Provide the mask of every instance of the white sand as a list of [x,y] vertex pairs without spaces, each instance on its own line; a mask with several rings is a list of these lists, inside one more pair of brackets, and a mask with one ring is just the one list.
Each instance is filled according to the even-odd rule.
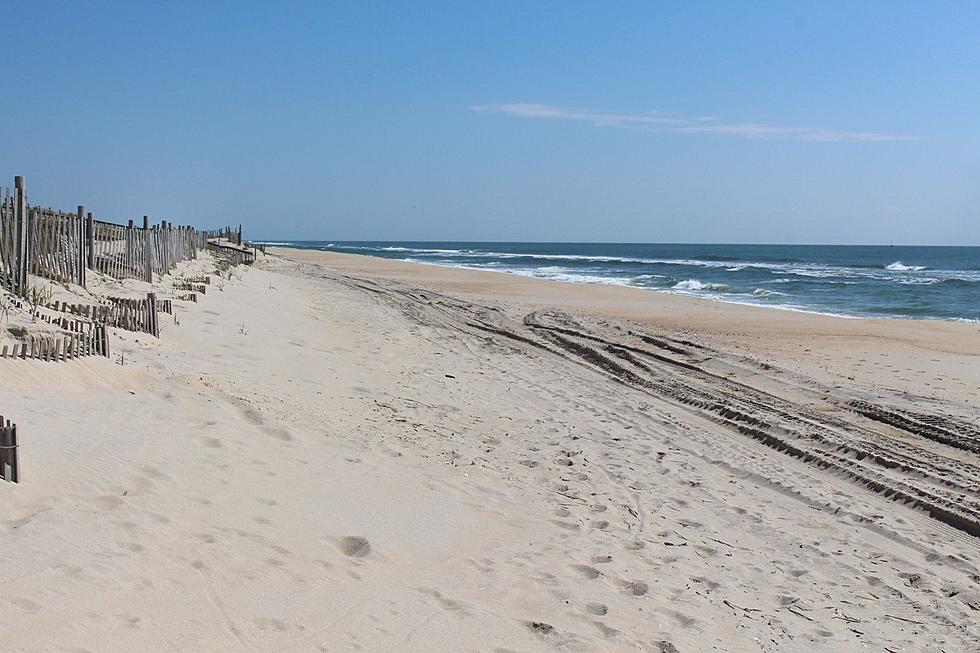
[[[933,322],[843,320],[717,304],[621,288],[587,287],[339,255],[287,252],[303,264],[268,259],[178,311],[179,327],[162,315],[162,339],[115,331],[113,360],[88,359],[62,364],[0,360],[0,412],[20,424],[22,484],[0,484],[0,649],[54,651],[382,651],[650,650],[655,651],[970,651],[980,637],[980,539],[865,487],[852,476],[789,456],[721,422],[716,412],[663,394],[665,387],[717,394],[718,404],[735,405],[760,393],[828,432],[916,461],[916,470],[890,469],[840,454],[887,484],[927,492],[935,503],[960,494],[959,517],[977,519],[980,455],[861,417],[844,406],[854,399],[976,423],[980,336],[975,326]],[[696,373],[639,353],[647,369],[614,355],[639,377],[635,384],[562,348],[549,326],[571,327],[694,365]],[[696,343],[668,351],[638,340],[630,331]],[[813,445],[780,424],[769,425],[797,447]],[[526,326],[526,313],[557,306],[573,316],[540,314]],[[758,408],[760,419],[781,420],[768,404]],[[565,334],[578,345],[599,342]]]

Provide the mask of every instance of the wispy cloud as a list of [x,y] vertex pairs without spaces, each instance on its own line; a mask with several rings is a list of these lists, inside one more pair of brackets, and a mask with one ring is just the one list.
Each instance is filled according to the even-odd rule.
[[562,120],[586,122],[598,127],[615,127],[694,134],[716,134],[755,139],[790,139],[817,142],[876,142],[916,140],[915,137],[876,132],[852,131],[810,127],[790,127],[751,123],[728,123],[716,117],[704,117],[684,118],[659,112],[637,113],[602,112],[572,109],[542,104],[528,103],[506,103],[504,104],[476,105],[471,107],[473,111],[503,114],[527,118]]

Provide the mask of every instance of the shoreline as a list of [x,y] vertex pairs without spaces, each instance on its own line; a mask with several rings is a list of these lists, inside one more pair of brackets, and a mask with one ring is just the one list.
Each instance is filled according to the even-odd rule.
[[[313,249],[295,245],[306,241],[261,241],[267,246],[310,251],[367,256],[402,262],[484,272],[496,272],[545,280],[584,285],[607,285],[636,288],[655,292],[741,305],[849,319],[875,319],[921,320],[980,324],[980,318],[931,315],[904,315],[900,313],[881,314],[865,313],[859,307],[850,312],[816,308],[797,303],[780,304],[763,302],[753,299],[745,292],[727,293],[708,289],[705,293],[699,294],[683,288],[678,290],[675,286],[687,283],[701,284],[700,279],[691,278],[671,286],[644,285],[633,283],[635,277],[609,277],[593,275],[587,269],[556,276],[541,275],[538,268],[497,269],[464,263],[446,262],[433,262],[416,258],[396,258],[360,252],[340,252],[333,250]],[[661,260],[619,256],[564,254],[540,254],[528,253],[527,256],[547,259],[564,260],[617,261],[641,263],[665,263]],[[897,261],[887,265],[873,266],[867,269],[922,272],[932,269],[914,265],[906,266]],[[509,252],[505,254],[486,252],[487,257],[502,256],[510,259],[516,252]],[[392,246],[379,249],[395,251],[411,251],[406,247]],[[521,245],[535,244],[548,245],[556,244],[573,246],[579,243],[517,243]],[[732,261],[733,266],[753,266],[752,262]],[[439,242],[438,245],[473,245],[474,243]],[[426,252],[445,251],[448,255],[457,250],[427,249]],[[957,271],[937,269],[933,273],[952,273]],[[755,292],[770,293],[767,289],[756,288]],[[718,285],[714,282],[707,282],[706,287]],[[426,241],[417,241],[417,244],[433,244]],[[359,246],[347,249],[372,249]],[[410,244],[414,241],[396,241],[405,244]],[[729,287],[728,283],[722,282],[722,287]],[[561,277],[579,277],[583,280]],[[709,267],[726,267],[721,264]],[[389,241],[377,241],[379,245]],[[580,243],[593,246],[596,243]],[[488,243],[506,245],[509,243]],[[376,241],[363,241],[370,244]],[[972,249],[964,245],[963,249]],[[861,265],[856,269],[865,269]],[[767,262],[763,267],[771,265]]]
[[270,253],[301,262],[312,263],[327,261],[338,270],[366,274],[386,279],[425,284],[431,287],[478,297],[498,297],[506,294],[518,299],[529,299],[541,306],[549,303],[588,310],[614,317],[670,327],[702,329],[709,333],[723,331],[718,324],[727,321],[744,332],[773,333],[781,336],[800,337],[811,335],[891,339],[924,348],[980,357],[980,330],[973,323],[939,319],[845,317],[805,311],[769,310],[773,307],[728,302],[617,284],[579,284],[491,270],[480,270],[404,261],[367,255],[283,247],[268,247]]

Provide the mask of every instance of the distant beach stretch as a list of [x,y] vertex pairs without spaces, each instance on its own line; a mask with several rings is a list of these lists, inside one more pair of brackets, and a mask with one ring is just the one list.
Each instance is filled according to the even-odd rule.
[[954,319],[980,321],[980,247],[647,244],[403,242],[272,241],[271,245],[360,254],[461,268],[496,271],[576,283],[625,285],[744,304],[856,317],[900,317]]

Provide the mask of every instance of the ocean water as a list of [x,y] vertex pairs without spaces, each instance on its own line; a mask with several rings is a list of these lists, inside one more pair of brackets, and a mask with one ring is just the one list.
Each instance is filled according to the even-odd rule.
[[722,301],[856,317],[901,317],[980,321],[980,247],[912,246],[715,245],[673,244],[426,242],[268,241],[283,246],[368,255],[428,264],[510,273],[574,283],[625,285],[654,291],[702,297]]

